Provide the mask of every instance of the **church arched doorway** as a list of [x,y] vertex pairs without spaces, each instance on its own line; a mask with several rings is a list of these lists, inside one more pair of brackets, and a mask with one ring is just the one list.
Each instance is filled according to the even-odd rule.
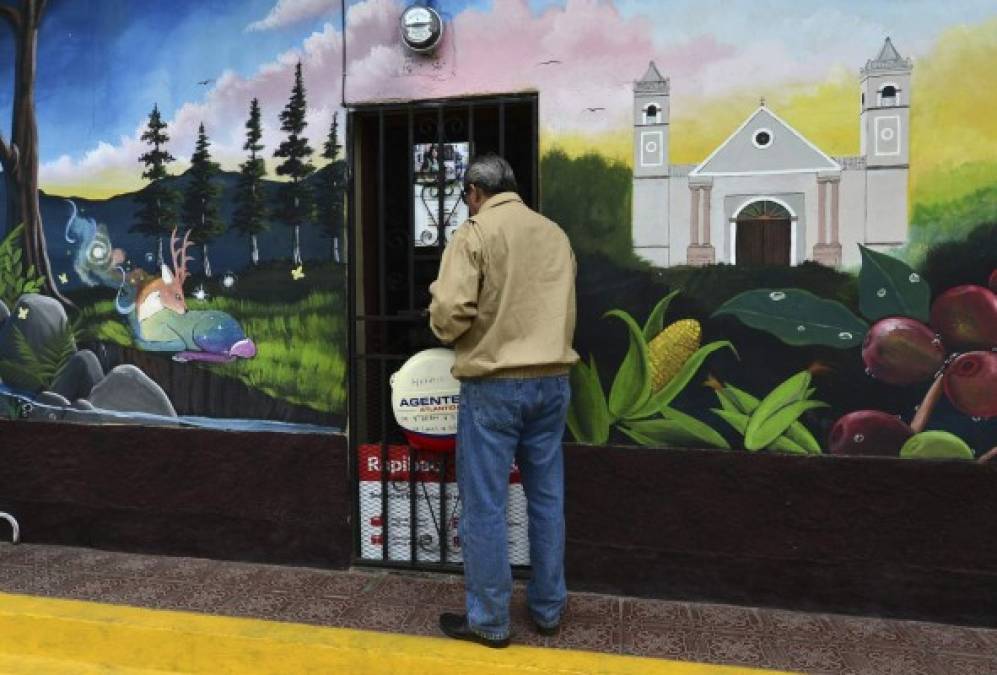
[[793,216],[785,206],[772,200],[760,199],[743,207],[735,217],[735,242],[736,264],[753,265],[792,265],[791,247],[792,243],[792,226]]

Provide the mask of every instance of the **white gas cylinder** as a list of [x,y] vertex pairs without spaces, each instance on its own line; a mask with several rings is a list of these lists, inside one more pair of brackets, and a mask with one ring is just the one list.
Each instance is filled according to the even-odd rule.
[[456,356],[452,349],[434,348],[419,352],[407,360],[399,370],[391,376],[392,406],[396,421],[402,428],[410,444],[420,449],[443,452],[455,450],[460,384],[450,373]]

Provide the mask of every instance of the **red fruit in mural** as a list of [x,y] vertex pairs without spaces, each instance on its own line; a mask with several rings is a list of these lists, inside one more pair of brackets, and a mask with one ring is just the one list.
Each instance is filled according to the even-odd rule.
[[994,293],[997,293],[997,269],[994,269],[990,275],[988,282],[989,289]]
[[948,289],[933,302],[931,309],[931,324],[940,334],[946,346],[951,349],[962,350],[997,347],[997,295],[986,287],[974,285],[964,285]]
[[944,377],[944,385],[945,393],[956,408],[965,414],[975,417],[987,418],[997,416],[997,353],[990,351],[974,351],[960,355],[947,368]]
[[829,441],[830,453],[839,455],[889,456],[897,457],[902,446],[914,433],[906,423],[896,417],[880,411],[865,410],[850,413],[838,419],[832,428]]
[[945,356],[944,348],[931,329],[917,320],[905,317],[887,317],[874,324],[867,333],[862,348],[862,357],[869,373],[875,378],[887,383],[897,385],[907,385],[931,379],[943,364]]

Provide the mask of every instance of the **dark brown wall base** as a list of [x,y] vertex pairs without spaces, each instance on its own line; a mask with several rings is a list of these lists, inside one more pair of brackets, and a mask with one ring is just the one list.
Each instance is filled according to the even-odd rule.
[[349,564],[353,538],[347,519],[350,501],[347,479],[347,452],[345,436],[231,432],[116,426],[89,426],[32,422],[0,422],[0,507],[18,517],[24,540],[143,552],[271,562],[344,567]]
[[[569,587],[658,598],[702,600],[997,626],[997,542],[993,525],[997,507],[997,465],[826,457],[818,458],[712,451],[603,448],[569,445],[566,449]],[[344,436],[222,432],[0,421],[0,508],[18,516],[25,540],[144,552],[331,567],[349,566],[353,539],[348,517],[352,498],[348,483],[347,444]]]
[[726,452],[568,446],[566,450],[569,585],[573,588],[663,598],[703,600],[831,612],[856,613],[997,626],[997,537],[993,537],[997,498],[997,467],[972,463],[829,457],[817,458]]

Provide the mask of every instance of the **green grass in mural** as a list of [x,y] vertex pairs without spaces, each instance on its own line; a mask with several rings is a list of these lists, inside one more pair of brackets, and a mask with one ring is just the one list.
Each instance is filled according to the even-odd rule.
[[902,252],[904,259],[915,266],[919,266],[932,248],[944,243],[966,239],[975,228],[986,223],[997,223],[997,184],[992,184],[970,194],[955,200],[916,204],[912,212],[909,242]]
[[559,224],[568,235],[577,254],[601,253],[620,265],[631,267],[643,266],[633,254],[631,232],[631,206],[632,172],[629,167],[594,153],[572,158],[562,151],[555,149],[544,155],[541,161],[542,210],[545,215]]
[[[220,374],[238,379],[250,386],[278,399],[324,412],[341,412],[345,409],[346,391],[346,339],[343,301],[340,292],[314,292],[297,302],[277,303],[221,297],[200,301],[189,297],[188,305],[191,310],[215,309],[227,312],[239,321],[247,335],[253,339],[259,349],[256,358],[223,364],[200,365]],[[83,309],[75,324],[80,340],[95,339],[133,347],[131,336],[123,318],[115,310],[113,301],[99,301]]]

